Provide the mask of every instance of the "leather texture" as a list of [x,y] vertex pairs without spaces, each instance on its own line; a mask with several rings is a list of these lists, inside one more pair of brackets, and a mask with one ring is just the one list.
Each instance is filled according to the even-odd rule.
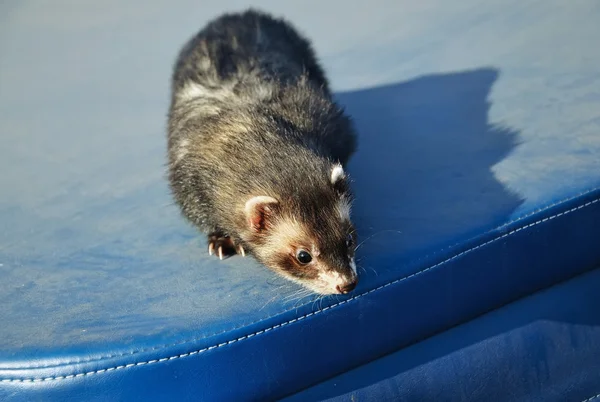
[[600,268],[508,305],[467,323],[344,374],[285,399],[286,402],[309,401],[460,401],[466,400],[489,401],[510,400],[556,402],[571,401],[589,401],[600,397],[600,301]]
[[[313,40],[339,99],[358,125],[360,149],[349,165],[357,198],[352,212],[362,243],[358,253],[361,281],[352,295],[318,299],[277,277],[251,260],[235,257],[222,262],[208,256],[203,238],[184,222],[171,202],[165,179],[165,118],[170,70],[177,48],[209,18],[235,6],[227,2],[205,5],[189,0],[174,8],[170,2],[109,4],[102,10],[66,2],[1,4],[0,43],[0,133],[0,272],[0,400],[262,400],[283,397],[449,329],[499,307],[593,269],[600,264],[600,53],[595,51],[600,11],[593,0],[570,3],[557,0],[520,1],[394,2],[393,6],[382,0],[369,6],[369,15],[344,3],[257,2],[263,9],[285,15]],[[539,392],[534,381],[518,392]]]

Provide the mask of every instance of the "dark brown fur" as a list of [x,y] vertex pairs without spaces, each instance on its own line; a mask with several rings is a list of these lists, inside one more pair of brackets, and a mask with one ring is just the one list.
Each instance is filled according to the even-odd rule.
[[[210,244],[225,251],[244,250],[275,271],[320,293],[336,293],[335,284],[323,285],[324,278],[336,278],[341,289],[351,289],[356,282],[355,269],[350,268],[355,246],[346,240],[356,238],[351,221],[340,216],[340,202],[351,203],[351,194],[345,173],[333,184],[332,171],[337,164],[344,165],[355,150],[356,138],[350,121],[332,99],[326,78],[308,42],[286,22],[250,9],[245,13],[224,15],[210,23],[184,46],[177,60],[173,75],[168,140],[170,185],[175,199],[186,218],[208,235]],[[313,261],[307,265],[299,264],[296,255],[301,246],[313,251]]]

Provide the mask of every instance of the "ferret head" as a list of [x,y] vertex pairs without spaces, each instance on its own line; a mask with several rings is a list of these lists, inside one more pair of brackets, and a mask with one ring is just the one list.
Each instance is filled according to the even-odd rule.
[[313,180],[307,185],[301,186],[285,198],[262,195],[253,196],[245,202],[245,213],[246,223],[249,227],[247,243],[251,246],[253,254],[259,261],[283,276],[321,294],[346,294],[354,289],[358,281],[357,271],[354,256],[356,244],[356,234],[350,218],[351,196],[346,175],[341,165],[335,164],[329,166],[325,177],[320,180]]

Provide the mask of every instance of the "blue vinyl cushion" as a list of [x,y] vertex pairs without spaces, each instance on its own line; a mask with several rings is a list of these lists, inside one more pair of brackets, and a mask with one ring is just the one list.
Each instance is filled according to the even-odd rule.
[[318,299],[280,279],[250,259],[235,257],[222,262],[208,256],[202,238],[177,214],[165,182],[165,119],[170,69],[178,47],[207,20],[234,5],[189,1],[175,8],[166,2],[130,2],[99,9],[84,4],[7,3],[0,6],[0,305],[0,400],[124,400],[175,399],[230,400],[280,398],[463,323],[498,307],[592,269],[600,264],[600,52],[596,52],[600,10],[593,0],[572,3],[556,0],[427,2],[376,2],[366,13],[340,2],[328,2],[319,13],[304,2],[264,2],[264,9],[288,16],[314,41],[340,101],[357,123],[360,145],[349,167],[357,197],[353,212],[360,238],[361,284],[351,295]]
[[600,291],[600,268],[489,313],[482,317],[344,374],[285,399],[286,402],[314,400],[325,401],[459,401],[470,400],[483,401],[518,400],[551,402],[574,401],[581,402],[600,397]]

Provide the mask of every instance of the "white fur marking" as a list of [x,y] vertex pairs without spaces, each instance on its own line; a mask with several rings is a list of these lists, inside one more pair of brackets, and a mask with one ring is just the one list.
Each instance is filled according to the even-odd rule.
[[335,271],[329,271],[327,272],[320,272],[318,276],[320,280],[324,281],[329,288],[337,292],[336,287],[340,285],[344,285],[345,281],[339,273]]
[[334,184],[339,180],[344,178],[345,177],[345,173],[342,166],[340,164],[336,164],[332,169],[330,179],[332,184]]
[[347,200],[343,199],[339,201],[337,206],[337,210],[339,217],[342,221],[349,221],[350,219],[351,207]]
[[350,266],[354,274],[357,275],[357,268],[354,257],[353,259],[352,257],[350,260]]

